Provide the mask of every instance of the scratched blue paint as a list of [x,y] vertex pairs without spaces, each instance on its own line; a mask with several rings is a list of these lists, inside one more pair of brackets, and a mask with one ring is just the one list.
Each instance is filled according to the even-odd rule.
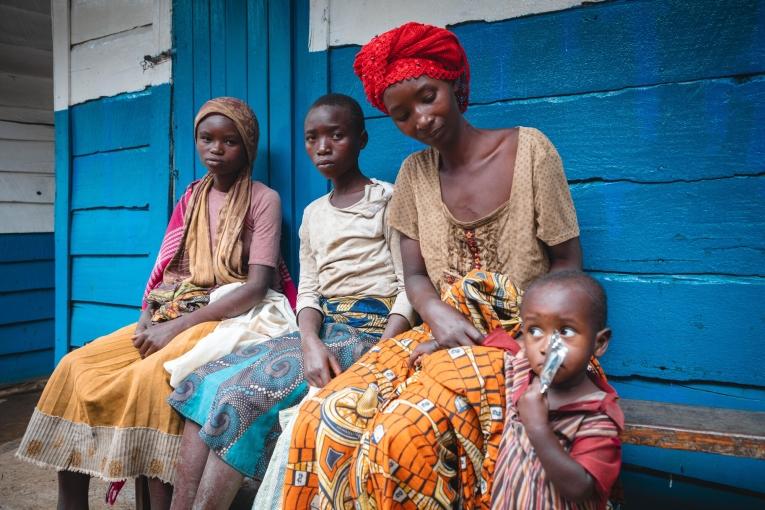
[[[765,412],[765,388],[758,386],[743,385],[738,382],[732,383],[682,381],[634,376],[622,377],[609,374],[609,382],[617,391],[622,398],[638,400],[654,400],[676,404],[728,408],[749,411]],[[617,337],[617,342],[622,342],[627,340]]]
[[[635,470],[631,465],[623,466],[620,478],[624,487],[625,503],[622,508],[631,509],[673,509],[718,510],[726,508],[737,508],[748,509],[763,508],[763,498],[755,494],[739,491],[721,490],[721,486],[711,486],[703,480],[680,478],[675,474],[663,473],[647,473]],[[726,466],[738,472],[738,464]]]
[[54,242],[52,233],[33,234],[0,234],[0,244],[2,248],[0,256],[0,384],[12,383],[35,377],[47,375],[52,368],[54,339],[54,305],[53,301],[54,273]]
[[0,356],[0,384],[11,384],[20,382],[45,376],[51,373],[53,369],[53,353],[52,349],[39,350],[4,356]]
[[[568,178],[572,180],[595,179],[649,182],[668,182],[679,180],[715,179],[737,175],[757,175],[765,170],[765,86],[765,75],[741,83],[730,78],[630,89],[604,93],[596,92],[573,96],[521,100],[469,107],[467,118],[480,127],[493,128],[517,125],[532,126],[541,130],[552,140],[562,157]],[[387,117],[368,120],[370,143],[361,160],[365,168],[397,168],[406,155],[420,146],[399,133]],[[721,125],[717,115],[710,115],[707,98],[711,94],[728,110],[728,123]],[[656,130],[651,136],[643,137],[645,117],[649,117]]]
[[[28,352],[35,351],[47,350],[50,357],[49,363],[53,362],[53,336],[54,322],[52,313],[49,313],[50,317],[36,320],[0,325],[0,356],[7,356],[20,355]],[[17,378],[16,374],[8,374],[9,378]],[[42,369],[39,374],[45,374]],[[52,288],[49,294],[52,295]]]
[[[670,0],[662,1],[645,0],[631,1],[621,0],[493,23],[465,23],[453,28],[465,47],[471,66],[471,102],[489,103],[501,100],[569,95],[595,91],[611,91],[630,87],[696,80],[762,72],[765,67],[765,54],[763,50],[763,4],[757,0],[744,0],[735,2]],[[350,92],[361,102],[365,96],[352,70],[352,60],[359,47],[350,46],[330,50],[333,90]],[[565,53],[564,37],[572,48],[575,40],[581,51]],[[375,116],[380,114],[364,102],[365,114]]]
[[87,102],[57,113],[57,141],[56,278],[56,358],[63,356],[71,347],[81,345],[95,337],[84,338],[81,334],[97,331],[99,336],[120,326],[116,321],[127,318],[125,313],[111,313],[83,315],[73,313],[81,306],[91,310],[112,311],[130,309],[131,322],[135,319],[145,284],[159,247],[170,210],[171,155],[170,146],[171,86],[167,84],[147,88],[142,91]]
[[[765,460],[743,458],[714,454],[681,451],[650,447],[630,445],[623,445],[623,463],[644,466],[648,465],[655,469],[668,473],[679,474],[701,480],[708,480],[721,484],[759,492],[762,499],[762,481],[765,477]],[[689,505],[682,508],[694,508]],[[668,508],[663,506],[658,508]]]
[[107,305],[88,302],[74,302],[71,311],[71,347],[78,347],[99,337],[110,333],[120,328],[138,321],[140,310],[139,306],[120,306],[111,304]]

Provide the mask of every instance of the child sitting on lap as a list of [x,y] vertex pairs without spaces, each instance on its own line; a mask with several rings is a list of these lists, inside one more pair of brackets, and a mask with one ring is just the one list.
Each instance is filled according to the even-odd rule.
[[[523,326],[522,347],[511,348],[506,354],[505,365],[506,387],[506,421],[494,474],[492,509],[532,509],[605,508],[610,490],[618,476],[621,464],[621,445],[618,435],[623,426],[623,414],[618,403],[618,396],[602,374],[590,364],[591,356],[600,357],[607,349],[612,331],[606,327],[606,295],[600,283],[580,271],[563,271],[549,274],[538,279],[527,289],[521,308]],[[549,340],[554,331],[558,331],[568,351],[547,392],[541,394],[539,376],[549,351]]]

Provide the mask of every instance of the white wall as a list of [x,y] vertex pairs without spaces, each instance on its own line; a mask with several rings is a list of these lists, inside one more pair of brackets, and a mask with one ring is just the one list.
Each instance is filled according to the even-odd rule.
[[416,21],[439,26],[445,26],[468,21],[494,21],[565,9],[585,3],[581,0],[310,0],[310,26],[309,47],[310,51],[321,51],[333,46],[352,44],[364,44],[373,36],[386,31],[408,21]]
[[52,0],[55,43],[54,76],[56,84],[55,109],[59,110],[88,100],[141,90],[148,86],[170,82],[172,62],[168,59],[145,71],[141,65],[145,55],[154,56],[171,48],[171,0]]
[[54,177],[53,172],[54,146],[53,109],[52,51],[50,3],[46,1],[24,0],[4,0],[0,6],[0,233],[52,232],[53,228]]

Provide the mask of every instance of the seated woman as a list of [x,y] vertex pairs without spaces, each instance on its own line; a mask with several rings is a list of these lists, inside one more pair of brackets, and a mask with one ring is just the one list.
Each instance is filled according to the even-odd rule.
[[300,231],[300,256],[301,272],[298,296],[299,332],[273,339],[253,347],[245,347],[200,368],[184,380],[168,401],[187,421],[181,448],[178,482],[172,503],[173,508],[228,508],[245,476],[262,478],[281,429],[278,422],[278,412],[296,404],[307,394],[308,386],[322,387],[348,367],[378,341],[381,336],[390,337],[409,328],[413,313],[404,291],[399,252],[398,235],[386,224],[386,210],[393,191],[390,184],[367,178],[359,169],[358,156],[368,141],[362,110],[356,101],[345,95],[331,94],[317,100],[309,110],[304,125],[306,151],[321,174],[332,181],[333,191],[311,203],[305,210]]
[[[489,130],[475,128],[462,116],[468,105],[469,69],[464,50],[451,31],[410,22],[372,39],[357,55],[354,67],[372,104],[390,117],[401,132],[429,147],[408,157],[401,166],[390,208],[390,224],[400,232],[407,295],[426,325],[382,342],[302,406],[293,432],[283,495],[283,508],[435,508],[489,508],[493,467],[502,428],[504,403],[503,349],[476,346],[495,325],[518,327],[511,319],[516,287],[525,288],[533,279],[547,272],[582,267],[576,215],[558,153],[548,139],[536,129],[523,127]],[[464,393],[450,400],[452,409],[437,394],[407,395],[405,382],[415,373],[409,360],[435,348],[447,349],[431,356],[466,353],[461,372],[433,375],[437,378],[452,378]],[[492,287],[491,298],[474,309],[460,304],[473,294],[476,285]],[[451,305],[440,300],[456,290],[464,294]],[[412,422],[407,410],[425,410],[427,414]],[[507,322],[485,319],[501,312]],[[385,427],[393,421],[399,425],[393,433]],[[418,445],[430,445],[421,454]],[[496,279],[512,280],[498,285]],[[436,458],[426,452],[438,451]]]
[[[64,356],[49,380],[16,454],[27,461],[59,470],[59,508],[87,508],[90,475],[113,481],[138,476],[148,476],[152,509],[168,508],[184,423],[165,401],[172,390],[163,363],[185,353],[215,328],[220,320],[238,315],[256,306],[272,285],[280,286],[275,273],[279,261],[281,214],[279,195],[262,183],[251,181],[251,167],[257,149],[258,127],[254,114],[244,102],[233,98],[216,98],[204,104],[195,118],[196,149],[208,172],[204,178],[192,184],[174,209],[155,267],[152,272],[139,321],[100,338]],[[221,299],[208,305],[210,293],[216,286],[235,282],[247,282]]]

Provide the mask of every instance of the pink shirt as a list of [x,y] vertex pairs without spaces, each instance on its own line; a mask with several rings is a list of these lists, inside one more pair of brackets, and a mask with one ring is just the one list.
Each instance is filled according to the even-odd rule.
[[[249,265],[256,264],[276,268],[279,260],[280,252],[281,220],[281,207],[278,193],[261,182],[253,181],[251,189],[250,207],[245,222],[243,232],[243,259]],[[217,233],[219,213],[225,202],[227,194],[211,187],[208,196],[209,224],[212,250],[214,252],[217,245]]]

